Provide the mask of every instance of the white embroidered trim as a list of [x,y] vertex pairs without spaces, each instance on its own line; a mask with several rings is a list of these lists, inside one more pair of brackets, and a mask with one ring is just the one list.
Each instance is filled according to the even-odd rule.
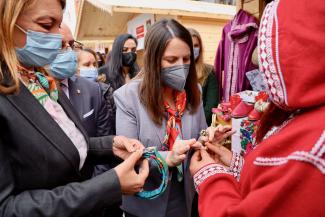
[[260,166],[279,166],[285,164],[290,160],[300,161],[309,163],[313,165],[317,168],[319,169],[322,174],[325,174],[325,159],[320,158],[324,155],[325,151],[325,130],[324,130],[320,138],[310,152],[302,151],[298,151],[294,152],[288,156],[286,157],[279,157],[267,158],[259,157],[255,159],[254,164]]
[[258,27],[256,23],[238,24],[236,19],[231,26],[231,30],[227,35],[231,43],[230,51],[230,55],[227,68],[228,68],[227,77],[225,86],[225,90],[224,97],[225,101],[229,101],[231,96],[237,93],[238,67],[239,61],[238,63],[239,48],[239,44],[246,42],[249,38],[247,34],[242,38],[238,40],[236,40],[232,39],[230,35],[231,31],[239,29],[243,29],[248,27],[252,27],[257,29]]
[[233,173],[233,175],[239,182],[240,178],[241,171],[243,167],[244,163],[244,159],[239,153],[233,152],[233,154],[229,170],[229,172]]
[[234,48],[235,44],[232,42],[231,41],[230,51],[230,55],[228,65],[227,79],[225,85],[225,101],[229,101],[230,95],[231,83],[231,79],[233,74],[232,65],[234,57]]
[[226,174],[233,175],[227,168],[221,165],[217,164],[210,164],[202,168],[197,172],[196,173],[193,178],[196,191],[199,192],[199,185],[205,181],[208,178],[213,175],[221,173],[222,174]]
[[281,69],[279,53],[279,26],[278,21],[277,10],[279,2],[276,2],[275,5],[275,16],[274,14],[275,20],[275,24],[276,32],[275,36],[276,40],[275,50],[276,56],[276,61],[278,72],[283,90],[284,100],[285,104],[288,105],[287,97],[287,93],[285,84],[282,71]]
[[230,86],[230,92],[227,101],[231,100],[230,99],[230,96],[234,95],[236,93],[236,89],[238,76],[238,62],[239,48],[239,44],[237,43],[235,44],[234,53],[234,58],[232,64],[232,69],[231,73],[232,79]]
[[269,94],[275,103],[281,107],[285,107],[286,96],[283,78],[279,67],[277,71],[275,63],[279,55],[278,52],[278,47],[276,47],[276,58],[273,57],[272,48],[272,31],[274,23],[275,23],[276,30],[278,28],[276,19],[277,7],[279,3],[279,0],[275,0],[275,1],[268,4],[263,15],[259,32],[259,38],[258,42],[260,69],[263,73],[263,79],[268,85],[268,90]]
[[318,157],[322,157],[325,152],[325,147],[324,143],[325,139],[325,131],[324,131],[320,138],[313,148],[310,153],[317,156]]
[[231,30],[228,34],[229,39],[231,42],[230,51],[230,55],[228,65],[227,79],[224,81],[226,81],[225,86],[224,100],[227,101],[229,101],[231,88],[231,81],[233,74],[233,68],[234,54],[235,44],[231,37],[230,38],[230,33],[235,27],[236,29],[237,23],[237,19],[234,19],[234,22],[232,23]]
[[252,27],[258,29],[258,25],[257,24],[252,22],[253,23],[241,24],[240,24],[234,27],[233,30],[242,29],[244,29],[248,27]]

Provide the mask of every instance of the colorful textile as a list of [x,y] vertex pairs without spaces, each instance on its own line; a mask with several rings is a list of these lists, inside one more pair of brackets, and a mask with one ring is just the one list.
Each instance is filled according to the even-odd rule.
[[212,109],[213,115],[212,122],[212,126],[215,127],[220,124],[225,126],[230,125],[231,127],[231,114],[232,110],[230,105],[227,105],[227,103],[222,103],[218,105],[218,108],[214,108]]
[[244,153],[246,155],[255,148],[256,144],[255,142],[257,129],[259,125],[260,121],[256,121],[244,120],[241,123],[240,130],[240,134],[241,146],[242,150]]
[[168,166],[155,147],[148,147],[150,148],[146,148],[143,154],[143,158],[147,159],[151,162],[157,166],[158,170],[161,175],[161,179],[162,179],[161,183],[159,187],[151,191],[142,191],[136,194],[136,196],[145,199],[150,199],[148,200],[154,199],[161,195],[166,189],[168,184],[169,176],[169,170]]
[[174,144],[177,138],[178,139],[182,139],[181,131],[182,125],[181,121],[182,115],[183,115],[186,108],[186,92],[184,91],[180,92],[178,91],[174,91],[174,95],[175,101],[176,110],[172,109],[167,102],[163,102],[168,116],[166,124],[166,134],[165,136],[164,143],[161,149],[163,151],[167,151],[172,150]]
[[20,71],[21,76],[26,78],[30,81],[26,84],[28,89],[40,103],[44,106],[44,105],[48,98],[50,98],[55,101],[59,100],[58,99],[58,91],[54,78],[47,76],[40,72],[31,72],[21,68]]

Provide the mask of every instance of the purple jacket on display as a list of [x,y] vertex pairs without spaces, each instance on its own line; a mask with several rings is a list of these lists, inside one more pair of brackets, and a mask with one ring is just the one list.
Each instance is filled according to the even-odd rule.
[[258,22],[256,18],[243,10],[240,10],[236,15],[232,21],[231,21],[224,27],[222,37],[216,54],[215,67],[216,76],[219,82],[219,92],[221,101],[229,101],[230,96],[234,94],[251,88],[250,84],[246,76],[245,77],[246,72],[256,69],[256,66],[252,64],[251,60],[252,54],[257,45],[258,29]]

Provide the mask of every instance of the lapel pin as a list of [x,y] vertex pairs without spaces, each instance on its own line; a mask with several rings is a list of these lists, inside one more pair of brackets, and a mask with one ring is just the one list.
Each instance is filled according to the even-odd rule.
[[80,94],[81,92],[78,88],[77,90],[77,94]]

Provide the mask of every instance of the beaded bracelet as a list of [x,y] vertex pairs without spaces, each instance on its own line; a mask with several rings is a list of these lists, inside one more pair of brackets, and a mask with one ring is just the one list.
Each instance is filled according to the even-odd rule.
[[159,187],[151,191],[144,191],[146,190],[137,193],[136,196],[141,198],[150,200],[156,198],[160,195],[166,190],[168,183],[169,173],[169,169],[167,164],[155,147],[150,147],[145,149],[143,154],[143,158],[147,159],[157,167],[159,172],[161,176],[162,181]]

